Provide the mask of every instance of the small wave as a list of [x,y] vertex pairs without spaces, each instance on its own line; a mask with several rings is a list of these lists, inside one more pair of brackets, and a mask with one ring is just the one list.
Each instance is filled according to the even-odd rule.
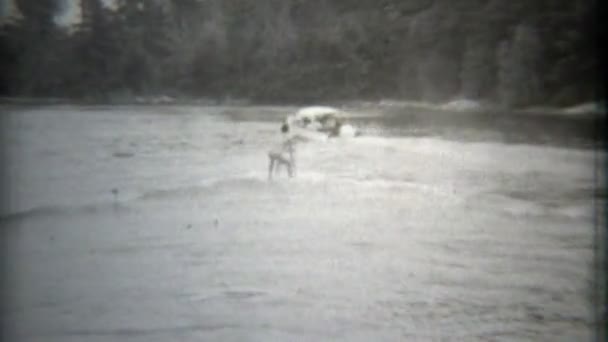
[[416,183],[410,181],[402,180],[396,180],[384,178],[371,178],[367,177],[365,178],[351,179],[350,182],[359,185],[369,186],[381,188],[395,188],[414,187],[422,189],[426,188],[424,184]]
[[119,200],[93,201],[87,203],[47,205],[36,206],[31,208],[6,211],[0,214],[0,222],[5,223],[17,220],[38,217],[85,214],[122,211],[126,211],[131,208],[131,204],[143,200],[168,198],[184,196],[193,196],[213,188],[229,186],[253,188],[258,189],[265,187],[268,182],[266,176],[261,174],[249,175],[208,179],[197,184],[161,189],[153,189],[137,194],[133,194]]
[[21,220],[29,218],[54,216],[83,214],[87,214],[112,211],[115,212],[128,210],[128,207],[124,203],[112,201],[102,202],[75,205],[52,205],[35,207],[28,209],[6,213],[0,215],[0,222],[4,223]]
[[191,185],[184,185],[176,187],[163,189],[156,189],[145,192],[139,196],[136,197],[135,200],[143,200],[160,199],[169,197],[192,196],[196,195],[213,188],[228,186],[244,187],[245,185],[249,188],[254,187],[254,189],[259,187],[267,183],[266,176],[262,176],[261,174],[249,174],[239,176],[210,178]]
[[303,180],[314,184],[315,183],[320,183],[328,180],[328,178],[326,174],[319,172],[300,172],[296,177],[297,180],[301,181]]
[[591,205],[579,204],[577,205],[573,205],[565,206],[555,209],[555,212],[563,216],[574,219],[593,217],[593,208]]
[[113,157],[118,158],[130,158],[134,156],[135,155],[133,152],[123,151],[117,151],[112,154]]
[[232,189],[248,189],[248,192],[263,191],[270,189],[276,189],[276,186],[297,191],[303,187],[325,185],[329,184],[357,188],[392,189],[412,189],[445,197],[452,197],[456,196],[454,189],[440,185],[426,184],[410,179],[398,179],[383,177],[374,177],[343,174],[339,175],[313,171],[298,172],[294,178],[288,178],[284,173],[274,176],[272,180],[268,180],[267,174],[254,172],[230,177],[208,179],[192,185],[165,189],[158,189],[149,191],[139,196],[134,200],[145,200],[162,199],[178,197],[193,197],[211,191],[228,191]]
[[159,334],[167,335],[181,334],[185,332],[208,332],[212,331],[238,328],[238,325],[232,324],[198,324],[196,325],[190,325],[170,327],[156,328],[151,329],[147,328],[127,328],[105,329],[96,330],[94,329],[68,330],[47,333],[46,335],[61,337],[78,337],[82,338],[89,337],[108,337],[111,339],[121,339],[148,336],[155,336]]
[[402,189],[407,188],[439,195],[450,195],[454,192],[439,186],[420,183],[410,179],[393,179],[385,177],[376,177],[342,174],[331,174],[315,171],[298,172],[294,178],[288,178],[284,173],[274,176],[273,180],[269,181],[265,172],[251,172],[239,175],[211,178],[189,185],[184,185],[161,189],[152,189],[125,197],[118,201],[112,200],[84,203],[40,206],[24,210],[6,213],[0,216],[0,221],[4,222],[36,217],[102,213],[107,213],[119,211],[128,211],[136,203],[149,200],[164,200],[176,198],[193,197],[208,193],[213,194],[220,192],[240,191],[247,188],[247,193],[263,192],[269,189],[287,189],[298,191],[305,187],[313,187],[330,184],[355,188],[390,189]]

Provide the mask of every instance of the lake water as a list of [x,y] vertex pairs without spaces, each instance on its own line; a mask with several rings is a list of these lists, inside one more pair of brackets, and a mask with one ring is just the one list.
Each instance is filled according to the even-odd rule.
[[296,109],[289,107],[103,107],[57,106],[33,108],[6,107],[2,111],[5,175],[2,228],[5,245],[4,338],[13,341],[284,341],[509,340],[560,341],[589,340],[593,335],[594,240],[604,201],[596,173],[605,156],[596,151],[595,122],[578,119],[357,108],[351,122],[363,132],[362,137],[305,143],[298,147],[298,176],[289,180],[284,175],[267,182],[267,151],[278,136],[279,120]]

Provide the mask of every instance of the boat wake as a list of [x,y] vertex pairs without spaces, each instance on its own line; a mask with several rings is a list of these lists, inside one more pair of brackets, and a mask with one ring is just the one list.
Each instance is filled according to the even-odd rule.
[[342,174],[330,175],[325,173],[312,171],[306,171],[298,174],[293,178],[289,178],[285,175],[278,175],[269,181],[265,172],[248,172],[238,175],[204,179],[189,185],[182,185],[164,188],[147,189],[141,192],[115,199],[108,196],[108,200],[104,200],[85,203],[80,202],[71,204],[51,205],[45,205],[17,211],[10,212],[0,216],[0,221],[4,222],[38,217],[59,216],[68,216],[99,213],[101,214],[128,211],[137,206],[151,201],[155,202],[180,203],[191,200],[198,201],[211,196],[223,195],[230,198],[262,197],[266,193],[278,191],[285,192],[299,192],[305,195],[309,191],[311,195],[329,187],[344,191],[360,191],[364,192],[393,190],[398,191],[415,191],[430,194],[454,197],[454,192],[450,189],[446,189],[428,184],[419,183],[413,180],[401,180],[384,177],[361,176]]

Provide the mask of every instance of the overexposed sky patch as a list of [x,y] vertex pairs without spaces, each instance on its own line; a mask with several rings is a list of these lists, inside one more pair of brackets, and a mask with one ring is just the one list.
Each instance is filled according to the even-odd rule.
[[[68,26],[77,23],[80,19],[80,15],[79,0],[65,0],[65,5],[63,13],[58,13],[56,17],[56,22],[61,25],[65,25]],[[18,10],[14,0],[0,0],[0,22],[5,20],[10,17],[18,15]],[[115,4],[115,0],[101,0],[103,4],[109,7],[113,6]]]
[[[63,0],[67,2],[65,8],[64,13],[57,15],[56,22],[61,25],[67,26],[75,24],[80,21],[80,7],[78,6],[79,0]],[[115,0],[101,0],[103,4],[109,7],[114,5]]]
[[15,15],[17,11],[16,10],[16,6],[14,0],[0,0],[0,22],[2,22],[13,15]]

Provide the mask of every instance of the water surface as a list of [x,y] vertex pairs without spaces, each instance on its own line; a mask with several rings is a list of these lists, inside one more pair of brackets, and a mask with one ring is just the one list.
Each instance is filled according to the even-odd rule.
[[592,335],[592,306],[594,203],[598,196],[594,165],[598,162],[589,123],[543,119],[492,118],[459,113],[450,117],[443,114],[361,112],[353,121],[365,134],[359,138],[306,143],[298,148],[298,176],[290,181],[284,176],[268,183],[266,152],[278,134],[278,122],[291,107],[56,107],[5,110],[2,116],[8,185],[1,226],[6,244],[5,337],[12,341],[162,341],[323,340],[327,341],[464,340],[588,340]]

